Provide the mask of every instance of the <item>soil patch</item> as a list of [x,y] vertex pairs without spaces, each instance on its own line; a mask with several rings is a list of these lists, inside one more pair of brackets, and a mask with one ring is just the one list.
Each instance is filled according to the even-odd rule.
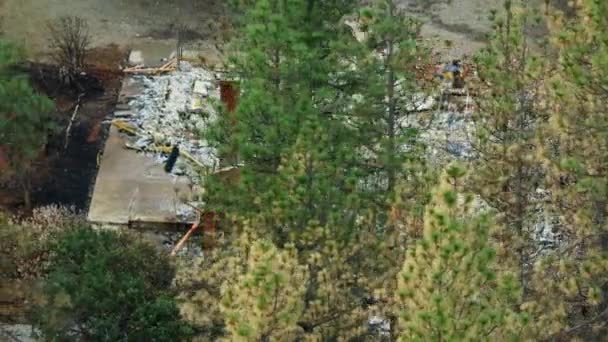
[[191,29],[191,37],[213,44],[218,23],[225,21],[230,15],[226,1],[216,0],[201,0],[197,1],[187,0],[158,1],[154,0],[79,0],[75,1],[61,0],[0,0],[0,21],[6,37],[24,45],[29,53],[30,57],[45,60],[49,34],[45,24],[63,16],[78,16],[88,21],[93,46],[98,47],[113,43],[123,46],[129,47],[150,39],[162,41],[175,38],[171,31],[172,26],[184,26]]

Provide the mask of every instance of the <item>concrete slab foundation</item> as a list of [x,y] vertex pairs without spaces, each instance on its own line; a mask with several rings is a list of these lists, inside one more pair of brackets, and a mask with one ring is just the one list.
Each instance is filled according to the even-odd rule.
[[[198,131],[202,130],[215,115],[211,97],[220,99],[216,73],[200,68],[196,68],[184,62],[182,69],[168,75],[146,76],[128,76],[124,78],[112,119],[116,120],[110,130],[100,164],[88,214],[88,220],[98,225],[127,225],[140,228],[163,226],[169,224],[189,224],[197,220],[195,210],[182,201],[196,201],[193,195],[192,183],[200,179],[202,169],[215,167],[217,161],[213,149],[197,139]],[[172,41],[163,46],[153,45],[149,49],[145,46],[134,46],[130,58],[130,64],[144,63],[148,67],[153,67],[159,63],[165,63],[175,46]],[[165,172],[162,160],[167,158],[154,152],[147,154],[137,150],[152,151],[151,146],[177,146],[192,159],[181,156],[170,174]],[[132,133],[137,132],[137,136],[128,136],[117,127],[125,128],[125,123],[134,129],[126,128]],[[193,103],[197,102],[201,110],[208,109],[203,114],[192,110]],[[182,117],[182,112],[191,111],[189,116]],[[189,163],[197,164],[197,168],[190,167]]]
[[179,198],[183,196],[187,197],[191,195],[190,181],[184,177],[177,177],[167,173],[163,170],[163,166],[152,158],[124,147],[125,142],[117,128],[112,127],[105,148],[88,214],[88,220],[94,223],[128,225],[134,223],[142,224],[175,223],[191,223],[195,219],[189,210],[183,208]]
[[[192,209],[182,204],[180,199],[192,197],[191,183],[188,178],[169,174],[164,171],[162,163],[150,156],[125,147],[127,139],[116,127],[112,125],[103,153],[88,213],[88,220],[93,223],[108,225],[131,225],[143,228],[176,223],[193,223],[196,218]],[[132,99],[144,90],[141,80],[128,77],[123,80],[122,88],[118,96],[114,118],[128,118],[133,112],[129,104]]]

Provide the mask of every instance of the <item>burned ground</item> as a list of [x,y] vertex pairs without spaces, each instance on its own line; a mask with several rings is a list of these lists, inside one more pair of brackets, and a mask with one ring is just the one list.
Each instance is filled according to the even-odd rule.
[[[126,55],[126,51],[115,46],[91,50],[88,73],[91,77],[85,80],[96,80],[88,82],[85,94],[71,129],[71,133],[66,145],[66,136],[65,129],[61,131],[59,135],[54,137],[49,148],[49,177],[40,186],[33,196],[36,203],[40,205],[55,203],[73,206],[80,210],[86,210],[89,200],[90,190],[94,182],[98,166],[98,157],[103,148],[109,125],[103,121],[110,118],[116,103],[117,96],[122,78],[121,74],[117,68]],[[63,111],[61,116],[64,121],[63,127],[67,127],[76,102],[72,96],[69,111]]]
[[[34,186],[32,197],[34,206],[53,204],[73,206],[78,210],[86,210],[89,200],[90,191],[98,168],[97,161],[100,150],[102,152],[109,125],[103,122],[110,117],[115,105],[122,78],[122,74],[118,68],[127,52],[115,45],[102,48],[97,48],[91,51],[87,69],[87,75],[81,78],[81,89],[68,89],[62,88],[56,78],[56,70],[53,66],[41,64],[30,64],[28,68],[34,87],[39,91],[48,95],[55,103],[54,119],[60,129],[50,137],[44,152],[35,164]],[[17,210],[21,204],[21,194],[15,190],[15,184],[5,184],[0,191],[2,199],[1,205]],[[71,126],[69,139],[66,146],[66,131],[77,103],[79,90],[86,94],[81,97],[81,104]]]

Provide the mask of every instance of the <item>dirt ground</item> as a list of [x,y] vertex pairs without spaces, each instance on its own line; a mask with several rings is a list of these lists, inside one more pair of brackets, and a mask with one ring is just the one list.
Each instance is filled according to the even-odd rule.
[[[47,32],[44,28],[46,22],[65,15],[76,15],[88,19],[95,47],[112,43],[128,47],[148,47],[156,45],[160,47],[173,44],[174,34],[176,25],[186,25],[190,30],[192,38],[200,43],[199,48],[206,49],[209,55],[217,56],[216,43],[221,40],[222,27],[227,21],[228,12],[223,0],[176,0],[170,1],[144,0],[0,0],[0,11],[3,15],[3,27],[6,35],[23,43],[34,57],[43,58],[46,47]],[[503,0],[399,0],[401,6],[409,12],[422,18],[426,23],[423,28],[424,37],[437,40],[436,47],[449,58],[472,53],[483,45],[484,36],[490,26],[488,16],[490,9],[499,8]],[[453,45],[448,49],[441,49],[445,40],[451,41]]]
[[[457,58],[472,54],[486,44],[485,35],[489,32],[491,24],[489,18],[490,10],[499,8],[504,0],[399,0],[400,6],[408,12],[420,18],[424,23],[422,30],[422,35],[431,41],[431,46],[447,60]],[[445,46],[448,41],[450,46]]]
[[[223,28],[229,20],[229,12],[226,5],[227,1],[218,0],[59,0],[0,0],[0,12],[2,28],[7,36],[24,44],[32,56],[41,59],[47,46],[48,31],[44,28],[48,22],[65,15],[75,15],[87,19],[93,38],[93,46],[113,44],[128,48],[165,51],[175,44],[175,32],[177,26],[187,26],[190,37],[210,62],[218,62],[221,58],[221,54],[217,47],[221,45]],[[471,54],[483,46],[490,27],[489,14],[491,9],[501,9],[504,0],[397,0],[400,6],[413,15],[420,17],[425,23],[422,29],[423,35],[432,41],[431,45],[447,59],[457,58]],[[566,0],[552,0],[552,3],[561,8],[565,6]],[[529,0],[530,6],[536,6],[545,0]],[[445,47],[445,41],[450,41],[450,48]]]
[[218,33],[226,15],[222,0],[174,0],[170,1],[148,0],[0,0],[0,10],[2,29],[6,36],[23,44],[34,59],[43,59],[47,48],[48,31],[46,27],[48,23],[62,16],[73,15],[86,19],[89,25],[93,46],[105,46],[109,44],[115,44],[122,47],[135,48],[141,45],[147,46],[155,44],[162,46],[173,44],[176,26],[186,26],[189,30],[191,38],[199,41],[203,49],[207,49],[209,54],[216,55],[214,42],[219,38]]

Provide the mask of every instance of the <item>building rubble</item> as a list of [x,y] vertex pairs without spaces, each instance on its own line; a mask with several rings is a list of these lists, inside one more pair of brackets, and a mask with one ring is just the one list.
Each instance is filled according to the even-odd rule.
[[465,160],[473,157],[473,149],[470,140],[474,133],[474,128],[470,113],[466,113],[454,111],[436,111],[434,112],[418,113],[406,116],[401,122],[402,127],[409,127],[418,129],[420,134],[420,141],[427,146],[427,156],[430,162],[440,164],[444,164],[452,160],[457,159]]
[[164,163],[168,156],[166,151],[174,146],[178,147],[181,152],[191,156],[193,160],[179,158],[172,172],[177,175],[185,175],[193,181],[200,180],[201,168],[213,169],[218,163],[215,150],[202,139],[202,133],[216,117],[217,113],[216,109],[220,99],[217,75],[207,70],[193,66],[186,62],[181,62],[179,70],[162,75],[133,75],[127,80],[135,90],[128,99],[128,105],[124,108],[118,108],[114,119],[126,122],[135,127],[138,132],[133,136],[129,137],[126,145],[131,148],[153,154],[159,163]]
[[[451,90],[444,86],[441,96],[417,97],[412,108],[406,107],[408,114],[403,117],[400,123],[401,127],[415,128],[419,130],[419,141],[426,145],[426,158],[433,165],[441,167],[455,161],[470,161],[478,157],[473,146],[472,140],[475,136],[475,125],[473,119],[475,109],[466,89],[454,96],[445,96]],[[529,230],[530,238],[536,242],[537,249],[534,255],[540,254],[550,249],[556,248],[560,245],[562,237],[557,234],[555,229],[559,224],[559,220],[548,211],[545,203],[550,196],[548,191],[538,187],[535,193],[530,195],[531,202],[535,207],[535,216]],[[479,212],[492,209],[482,198],[476,196],[474,202],[475,211]],[[435,103],[428,98],[435,98]]]

